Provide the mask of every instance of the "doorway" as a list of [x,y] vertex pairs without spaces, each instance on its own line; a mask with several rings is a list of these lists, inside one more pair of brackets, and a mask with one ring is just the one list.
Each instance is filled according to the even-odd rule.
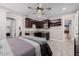
[[11,38],[16,37],[16,23],[15,19],[8,17],[7,18],[6,25],[7,23],[6,28],[6,37],[7,39]]

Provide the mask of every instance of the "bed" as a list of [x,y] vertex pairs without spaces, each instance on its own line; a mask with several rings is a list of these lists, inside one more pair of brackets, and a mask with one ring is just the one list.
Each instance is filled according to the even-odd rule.
[[48,44],[47,45],[47,41],[44,39],[32,36],[27,36],[25,37],[17,37],[5,40],[1,40],[0,43],[1,41],[0,46],[0,55],[5,56],[51,56],[52,54],[51,50]]

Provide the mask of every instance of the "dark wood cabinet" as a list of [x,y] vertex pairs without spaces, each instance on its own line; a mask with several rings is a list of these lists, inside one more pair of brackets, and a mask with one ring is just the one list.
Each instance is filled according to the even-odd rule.
[[[50,20],[48,19],[40,21],[33,20],[29,18],[26,18],[25,21],[25,27],[28,28],[32,28],[33,24],[36,26],[36,29],[40,29],[49,28],[50,26]],[[36,32],[35,31],[34,36],[45,38],[48,40],[49,40],[49,32],[40,32],[42,31],[38,32],[40,31]],[[25,35],[30,35],[30,33],[25,33]]]
[[38,21],[37,23],[36,21],[36,28],[43,28],[44,26],[44,24],[43,23]]
[[45,37],[46,37],[47,40],[49,40],[49,34],[50,36],[49,32],[47,32]]
[[57,19],[55,20],[51,20],[50,23],[50,27],[61,26],[61,19]]
[[30,33],[25,33],[25,35],[30,35]]
[[46,19],[47,20],[38,21],[28,18],[26,18],[25,21],[25,27],[28,28],[32,28],[32,25],[35,24],[36,26],[36,28],[48,28],[56,26],[61,26],[61,19],[52,20]]
[[37,32],[33,34],[35,35],[34,36],[38,37],[42,37],[42,33],[41,32]]
[[44,20],[43,19],[44,27],[45,28],[50,28],[50,20],[48,19]]
[[49,28],[50,26],[50,21],[47,19],[42,21],[37,21],[35,22],[36,28],[46,28],[44,27]]
[[43,20],[44,21],[39,21],[33,20],[29,18],[26,18],[25,21],[25,28],[32,28],[32,25],[35,24],[36,26],[36,28],[46,28],[44,27],[49,28],[50,27],[50,23],[49,19]]
[[44,33],[42,32],[38,32],[34,33],[34,36],[44,38],[46,38],[46,40],[49,40],[49,32]]
[[32,28],[33,23],[32,20],[33,19],[27,18],[25,20],[25,28]]

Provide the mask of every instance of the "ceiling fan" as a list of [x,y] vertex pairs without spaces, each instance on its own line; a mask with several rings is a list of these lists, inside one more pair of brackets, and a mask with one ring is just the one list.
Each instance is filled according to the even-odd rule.
[[37,6],[33,7],[28,6],[30,7],[27,8],[31,9],[36,10],[36,12],[32,14],[37,14],[37,13],[41,15],[44,15],[44,11],[47,10],[51,10],[50,6],[49,8],[44,8],[42,3],[38,3]]

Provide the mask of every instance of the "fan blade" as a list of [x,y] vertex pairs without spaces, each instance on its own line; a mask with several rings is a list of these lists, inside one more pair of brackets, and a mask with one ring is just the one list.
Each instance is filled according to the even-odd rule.
[[35,8],[29,7],[27,8],[32,9],[33,9]]
[[44,9],[51,10],[51,8],[50,8],[46,8]]

